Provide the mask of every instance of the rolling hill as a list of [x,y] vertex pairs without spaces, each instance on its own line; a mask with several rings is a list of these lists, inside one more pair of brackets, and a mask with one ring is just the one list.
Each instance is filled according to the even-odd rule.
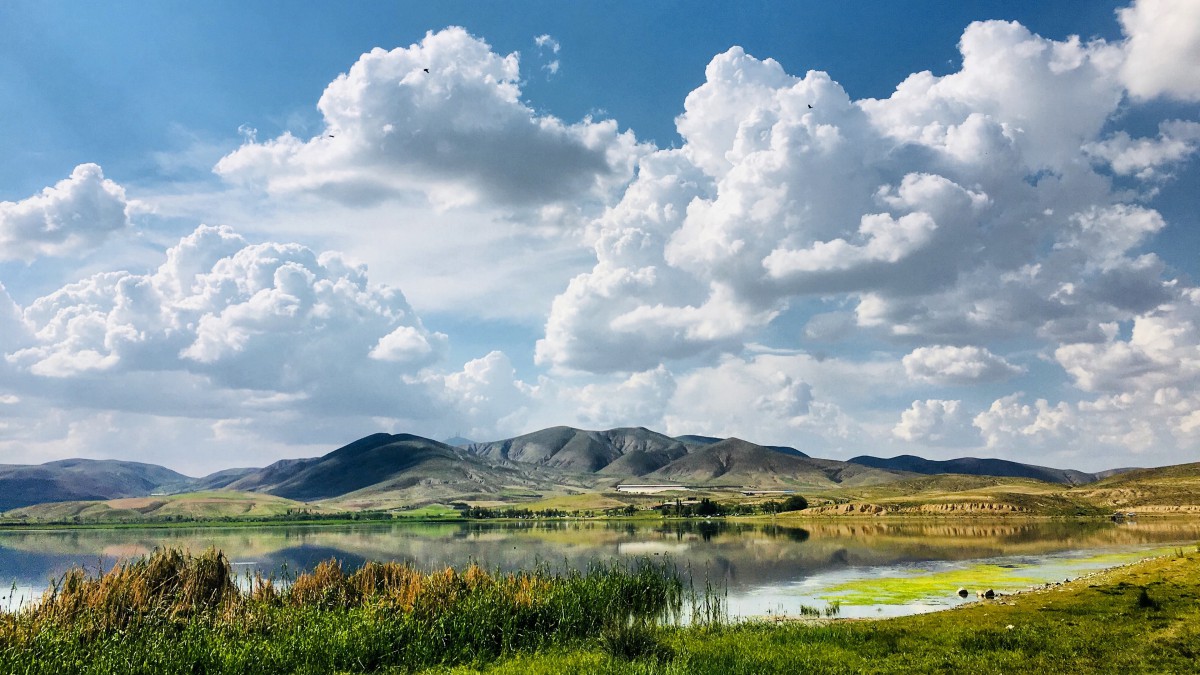
[[[682,435],[674,438],[690,446],[699,447],[715,444],[727,439],[698,435]],[[809,455],[795,448],[788,446],[767,445],[762,446],[776,451],[801,457],[809,457]]]
[[0,465],[0,511],[48,502],[79,500],[104,500],[123,497],[145,496],[157,491],[168,491],[191,484],[195,479],[157,465],[113,460],[68,459],[37,465]]
[[1155,468],[1129,470],[1072,490],[1072,496],[1098,506],[1122,510],[1132,509],[1154,512],[1200,512],[1200,462]]
[[[1116,469],[1097,473],[1043,467],[1004,460],[965,458],[937,462],[910,455],[885,459],[861,455],[847,462],[810,457],[793,447],[759,445],[743,440],[691,435],[671,437],[638,426],[595,431],[558,426],[499,441],[476,444],[463,439],[460,447],[409,434],[371,434],[320,457],[281,460],[263,468],[228,469],[195,479],[160,466],[112,460],[66,460],[34,466],[0,464],[0,512],[58,501],[45,512],[64,517],[121,519],[182,514],[186,511],[259,513],[297,502],[319,502],[329,508],[388,508],[458,500],[487,503],[578,501],[588,495],[614,497],[608,490],[621,481],[679,483],[698,488],[798,489],[840,503],[850,500],[904,509],[921,504],[950,508],[957,504],[1007,505],[1018,511],[1152,507],[1163,511],[1200,502],[1200,464],[1145,470]],[[262,502],[213,497],[243,493],[261,495]],[[197,502],[175,500],[174,493],[203,493]]]
[[849,464],[833,460],[815,459],[770,447],[758,445],[736,438],[731,438],[697,447],[686,455],[644,477],[649,479],[705,485],[722,484],[768,489],[775,488],[819,487],[826,488],[844,484],[863,485],[899,480],[906,476],[902,473]]
[[168,520],[176,515],[192,519],[258,517],[283,515],[290,511],[322,511],[319,507],[266,494],[253,494],[231,491],[215,491],[144,497],[132,497],[101,501],[70,501],[39,504],[12,510],[5,514],[8,518],[38,522],[133,522],[151,520]]
[[245,476],[228,485],[229,489],[266,493],[290,499],[305,501],[340,499],[358,500],[360,504],[402,500],[411,503],[434,500],[459,499],[474,495],[500,495],[506,490],[547,491],[557,487],[559,476],[542,476],[505,462],[496,462],[434,440],[408,434],[377,433],[358,440],[318,458],[281,461]]
[[962,458],[947,460],[930,460],[911,455],[902,455],[891,458],[881,458],[870,456],[860,456],[852,458],[847,462],[875,468],[929,475],[946,474],[956,474],[1034,479],[1064,485],[1080,485],[1094,482],[1099,479],[1099,475],[1073,470],[1056,469],[998,459]]

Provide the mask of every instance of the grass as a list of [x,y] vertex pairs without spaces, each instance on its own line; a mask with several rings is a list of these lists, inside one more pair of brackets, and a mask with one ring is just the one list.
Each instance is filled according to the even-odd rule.
[[[958,569],[930,571],[916,569],[907,574],[849,581],[824,589],[823,594],[849,604],[902,604],[945,595],[950,589],[967,588],[973,592],[993,587],[998,592],[1008,593],[1062,579],[1060,574],[1057,579],[1047,579],[1045,571],[1038,575],[1030,576],[1027,571],[1028,565],[1020,564],[979,563]],[[1073,577],[1089,571],[1126,564],[1148,557],[1172,553],[1170,547],[1155,550],[1097,554],[1088,557],[1064,559],[1065,573]]]
[[562,648],[537,654],[518,654],[480,668],[468,666],[432,671],[442,673],[662,673],[666,674],[835,673],[1147,673],[1196,672],[1200,645],[1200,554],[1180,551],[1175,554],[1104,573],[1060,587],[936,613],[879,621],[842,621],[742,624],[694,628],[656,629],[657,648],[643,656],[626,657],[598,641],[585,648]]
[[434,521],[439,520],[462,520],[464,519],[460,511],[449,506],[441,504],[431,504],[425,506],[394,512],[392,517],[402,520]]
[[[72,571],[37,606],[13,615],[0,615],[0,672],[35,673],[257,673],[402,672],[459,673],[905,673],[918,672],[1023,673],[1194,672],[1200,653],[1200,549],[1190,548],[1051,588],[930,614],[879,621],[833,621],[730,623],[719,620],[720,596],[708,588],[693,604],[713,601],[704,623],[685,627],[657,624],[654,619],[682,607],[682,586],[673,568],[642,561],[625,566],[600,564],[585,572],[554,573],[544,568],[513,574],[492,574],[475,567],[427,572],[394,563],[372,563],[350,574],[332,560],[282,586],[270,579],[254,578],[250,594],[238,592],[223,555],[213,550],[194,557],[169,549],[119,566],[99,577]],[[812,614],[837,615],[833,604]]]
[[177,517],[193,520],[228,518],[267,518],[284,516],[290,512],[306,511],[320,513],[329,513],[325,508],[267,494],[227,491],[200,492],[118,499],[103,501],[77,501],[40,504],[5,512],[9,521],[40,523],[52,522],[103,523],[165,522]]
[[515,574],[493,574],[476,567],[426,572],[398,563],[371,563],[349,574],[334,560],[284,583],[259,577],[248,580],[250,593],[239,592],[225,556],[214,549],[196,557],[169,548],[119,565],[104,575],[89,576],[78,569],[67,574],[33,607],[0,617],[0,672],[41,673],[281,673],[369,672],[385,668],[405,670],[443,664],[484,663],[508,654],[570,644],[605,632],[631,644],[629,654],[642,653],[632,637],[620,637],[623,630],[650,636],[655,619],[681,609],[682,582],[673,567],[644,560],[622,565],[595,564],[584,572],[554,572],[544,567]]

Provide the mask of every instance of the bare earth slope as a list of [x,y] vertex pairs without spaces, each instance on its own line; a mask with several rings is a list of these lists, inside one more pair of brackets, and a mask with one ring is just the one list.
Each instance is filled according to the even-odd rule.
[[687,454],[689,448],[680,441],[644,428],[620,428],[603,431],[591,431],[559,426],[496,442],[471,444],[467,449],[471,452],[495,460],[507,460],[550,467],[569,472],[637,476],[649,473]]

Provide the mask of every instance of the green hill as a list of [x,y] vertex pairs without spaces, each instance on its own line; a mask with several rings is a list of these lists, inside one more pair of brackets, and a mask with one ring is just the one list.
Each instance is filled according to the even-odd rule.
[[98,500],[147,495],[156,491],[168,491],[173,487],[187,485],[195,479],[157,465],[113,460],[68,459],[37,465],[0,465],[0,511],[46,502],[77,500]]
[[9,511],[4,514],[5,518],[41,522],[128,522],[154,520],[167,520],[175,516],[199,520],[216,518],[265,517],[284,515],[290,511],[320,511],[321,509],[307,504],[270,495],[228,491],[212,491],[159,496],[125,498],[102,501],[73,501],[39,504]]
[[512,463],[496,462],[434,440],[407,434],[390,435],[379,433],[358,440],[319,458],[279,462],[235,481],[230,488],[271,494],[287,498],[308,501],[337,499],[352,502],[360,508],[376,507],[389,503],[420,503],[456,499],[503,496],[506,491],[525,491],[533,498],[554,489],[563,478],[555,474],[543,475]]

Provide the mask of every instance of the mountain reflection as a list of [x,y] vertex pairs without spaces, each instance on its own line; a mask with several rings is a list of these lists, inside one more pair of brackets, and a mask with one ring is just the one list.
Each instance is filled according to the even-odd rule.
[[118,559],[145,555],[156,547],[169,546],[199,551],[213,546],[225,551],[241,573],[248,569],[280,575],[311,568],[321,561],[335,557],[351,568],[370,560],[400,560],[424,569],[472,564],[507,571],[543,563],[554,567],[583,568],[593,561],[642,556],[666,560],[694,578],[723,581],[731,592],[798,582],[811,575],[837,569],[1014,556],[1044,556],[1068,551],[1113,549],[1195,542],[1200,536],[1200,523],[1193,521],[1146,521],[1134,523],[1047,521],[897,522],[796,521],[769,523],[681,520],[652,523],[611,521],[535,521],[508,523],[485,522],[299,527],[91,530],[0,533],[0,584],[37,589],[75,565],[94,570],[110,567]]

